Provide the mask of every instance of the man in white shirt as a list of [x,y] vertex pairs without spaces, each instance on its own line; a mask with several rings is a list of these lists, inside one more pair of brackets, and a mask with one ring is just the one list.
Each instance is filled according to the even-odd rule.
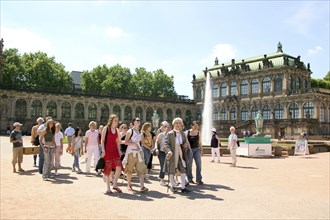
[[67,139],[68,147],[66,151],[68,151],[68,148],[71,147],[72,147],[72,136],[73,136],[75,132],[74,128],[73,128],[71,123],[68,123],[68,127],[66,128],[64,132],[65,136],[67,136]]
[[238,146],[237,145],[237,135],[235,133],[235,127],[231,126],[233,127],[230,127],[230,131],[231,133],[228,139],[228,148],[230,151],[231,156],[232,160],[232,164],[234,168],[236,165],[237,160],[236,157],[236,151]]

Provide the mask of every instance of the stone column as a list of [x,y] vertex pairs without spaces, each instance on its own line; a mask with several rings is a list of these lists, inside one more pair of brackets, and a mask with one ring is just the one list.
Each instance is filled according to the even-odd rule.
[[71,119],[69,120],[74,121],[75,113],[75,107],[76,101],[71,101],[70,105],[71,103]]
[[143,118],[140,120],[145,121],[146,121],[146,111],[147,107],[145,106],[142,107],[143,113],[142,111]]
[[62,101],[61,100],[57,100],[56,104],[57,110],[56,108],[57,112],[57,117],[56,117],[60,122],[62,118],[62,107],[61,109]]
[[226,88],[226,92],[227,96],[231,95],[230,92],[230,85],[228,81],[226,81],[226,85],[227,87]]
[[45,98],[43,98],[41,102],[42,102],[42,117],[44,118],[48,115],[47,110],[47,99]]
[[123,104],[120,105],[121,110],[120,115],[120,121],[124,121],[125,115],[125,105]]
[[303,114],[303,109],[302,102],[299,102],[297,103],[298,107],[298,118],[302,119],[304,117]]
[[89,120],[88,115],[88,110],[89,102],[87,102],[83,104],[84,108],[84,120],[87,121]]
[[271,80],[270,85],[271,83],[270,88],[270,93],[273,93],[274,91],[275,80],[276,76],[272,76],[274,77],[271,77]]
[[135,117],[136,110],[136,106],[134,105],[131,106],[132,110],[132,118],[133,120],[136,116]]
[[101,120],[101,110],[102,106],[103,106],[101,102],[98,102],[96,108],[97,106],[97,112],[96,119],[99,123]]
[[32,99],[30,98],[26,98],[27,106],[27,119],[31,119],[31,107]]

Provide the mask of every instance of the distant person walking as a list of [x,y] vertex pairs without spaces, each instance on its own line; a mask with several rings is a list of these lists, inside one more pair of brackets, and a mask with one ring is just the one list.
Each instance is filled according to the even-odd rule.
[[[38,147],[40,144],[39,140],[39,136],[37,132],[40,125],[42,125],[44,123],[44,119],[41,117],[40,117],[36,120],[37,124],[36,125],[32,127],[31,132],[31,144],[34,146]],[[34,161],[33,166],[36,167],[36,163],[37,155],[38,154],[33,155],[33,159]],[[39,159],[40,161],[40,158]]]
[[159,172],[160,183],[162,186],[166,186],[167,184],[165,180],[164,181],[165,173],[165,168],[164,170],[165,165],[165,161],[166,155],[164,149],[165,136],[166,136],[169,130],[169,124],[167,121],[163,121],[160,126],[160,132],[157,137],[156,142],[156,147],[158,148],[159,154],[158,156],[160,165],[160,174]]
[[74,158],[74,161],[72,167],[72,172],[76,172],[76,169],[74,168],[77,168],[77,174],[82,173],[82,172],[79,165],[79,158],[83,153],[83,138],[81,134],[82,134],[82,131],[78,126],[75,130],[75,132],[72,139],[72,154]]
[[67,141],[68,145],[66,151],[67,152],[69,152],[70,154],[69,149],[73,148],[72,147],[72,137],[75,133],[75,129],[72,127],[72,123],[68,123],[68,127],[65,129],[64,133],[67,138]]
[[21,164],[23,161],[23,142],[21,128],[22,124],[18,122],[15,122],[13,125],[14,129],[10,134],[10,141],[13,145],[13,156],[12,158],[13,172],[16,173],[16,163],[18,163],[18,171],[21,172],[26,172],[22,169]]
[[[44,140],[40,138],[40,136],[43,130],[45,130],[46,126],[46,123],[44,123],[42,124],[38,127],[37,134],[39,137],[39,164],[38,169],[39,167],[39,173],[41,174],[43,173],[44,159],[44,150],[42,146],[40,145],[44,144]],[[53,119],[49,116],[47,116],[45,121],[48,122],[46,121]]]
[[215,154],[217,155],[218,163],[220,163],[220,149],[219,149],[221,145],[220,142],[220,138],[217,133],[216,130],[216,128],[212,128],[211,130],[212,134],[211,143],[211,148],[212,158],[211,162],[215,162]]
[[55,175],[58,176],[58,172],[57,172],[60,167],[60,161],[61,157],[63,154],[63,140],[64,136],[62,132],[61,131],[61,125],[60,123],[56,123],[55,126],[55,160],[54,167],[55,165]]
[[236,151],[238,146],[237,145],[237,135],[235,133],[235,127],[231,126],[233,127],[230,127],[230,131],[231,133],[229,137],[228,138],[228,149],[230,150],[230,154],[232,159],[232,166],[235,167],[236,167],[237,160],[236,155]]

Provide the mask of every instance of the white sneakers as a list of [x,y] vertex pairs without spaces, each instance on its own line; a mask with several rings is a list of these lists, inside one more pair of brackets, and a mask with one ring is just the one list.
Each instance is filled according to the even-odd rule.
[[167,186],[167,184],[165,180],[163,179],[160,180],[160,185],[163,186]]

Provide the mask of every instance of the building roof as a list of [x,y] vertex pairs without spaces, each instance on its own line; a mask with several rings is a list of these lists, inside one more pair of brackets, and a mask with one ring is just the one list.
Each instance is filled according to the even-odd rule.
[[81,76],[82,72],[78,71],[72,71],[70,74],[73,80],[73,84],[77,85],[81,85],[82,81]]

